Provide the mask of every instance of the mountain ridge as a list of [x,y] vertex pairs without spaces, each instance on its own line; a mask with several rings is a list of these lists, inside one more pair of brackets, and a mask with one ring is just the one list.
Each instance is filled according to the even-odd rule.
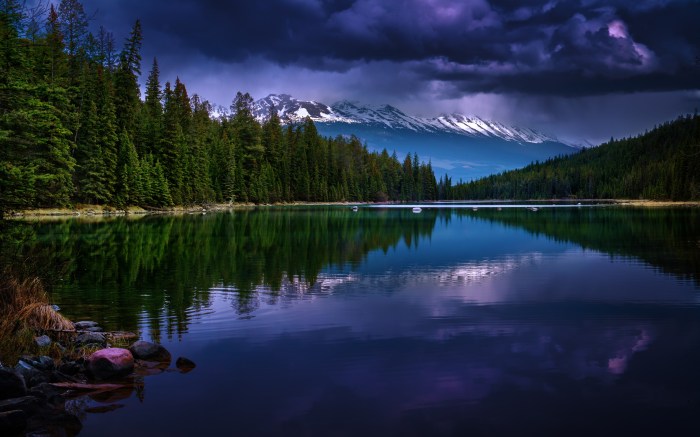
[[538,144],[546,142],[553,142],[565,144],[573,148],[574,146],[563,142],[554,137],[529,128],[511,126],[474,115],[466,115],[459,113],[445,114],[435,117],[422,117],[412,116],[391,105],[370,105],[348,100],[341,100],[330,106],[320,102],[299,100],[288,94],[271,94],[254,102],[252,110],[253,114],[258,121],[264,121],[269,115],[270,109],[273,105],[284,123],[297,123],[302,121],[308,116],[316,123],[334,123],[359,124],[387,129],[407,130],[419,133],[449,133],[475,138],[494,138],[524,144]]

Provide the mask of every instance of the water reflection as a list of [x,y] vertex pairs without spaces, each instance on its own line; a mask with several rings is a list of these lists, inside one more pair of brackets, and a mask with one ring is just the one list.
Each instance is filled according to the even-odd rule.
[[[266,209],[202,216],[170,217],[149,217],[136,220],[116,219],[103,222],[83,222],[76,220],[33,225],[34,240],[25,240],[24,249],[31,252],[43,275],[56,285],[55,301],[73,318],[94,319],[110,329],[134,330],[146,324],[154,339],[186,333],[193,319],[207,313],[212,304],[212,289],[232,292],[232,303],[240,315],[252,315],[262,302],[275,303],[308,294],[329,292],[340,282],[353,281],[357,275],[369,278],[389,277],[391,282],[412,282],[417,287],[458,289],[497,275],[513,276],[530,290],[522,294],[517,287],[469,287],[465,301],[488,302],[528,299],[594,298],[623,300],[630,299],[667,301],[688,296],[654,291],[628,262],[610,265],[600,255],[635,259],[681,278],[700,283],[700,218],[697,209],[639,210],[607,207],[540,210],[536,213],[523,209],[445,210],[426,209],[419,215],[406,210],[361,210],[355,214],[345,208],[317,209]],[[596,274],[607,279],[616,293],[608,294],[602,286],[572,287],[571,283],[589,281],[591,269],[604,269]]]
[[161,339],[175,356],[184,355],[198,363],[197,371],[184,375],[163,374],[150,379],[139,400],[134,394],[113,404],[126,406],[105,414],[84,416],[86,435],[121,435],[125,426],[142,426],[146,434],[219,435],[235,423],[237,433],[260,435],[401,435],[606,434],[692,434],[700,426],[694,418],[700,404],[700,316],[698,303],[700,222],[697,210],[640,210],[603,207],[529,211],[524,209],[430,210],[414,215],[410,210],[268,209],[202,216],[146,218],[134,221],[121,219],[100,223],[67,222],[33,225],[34,242],[27,247],[55,279],[54,298],[69,317],[94,319],[110,329],[141,330],[146,338]]

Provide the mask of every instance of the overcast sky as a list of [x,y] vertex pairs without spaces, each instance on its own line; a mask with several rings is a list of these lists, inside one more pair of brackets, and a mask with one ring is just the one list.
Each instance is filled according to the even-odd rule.
[[587,139],[593,142],[633,134],[700,107],[700,65],[695,61],[700,54],[700,1],[647,0],[625,1],[571,0],[235,0],[83,0],[87,13],[94,16],[93,27],[101,24],[114,33],[120,44],[137,18],[143,23],[143,83],[155,55],[159,60],[162,82],[180,77],[191,94],[196,93],[215,104],[228,106],[238,90],[250,92],[256,100],[272,93],[288,93],[300,99],[320,101],[329,104],[342,99],[371,103],[390,103],[412,115],[433,116],[445,112],[461,112],[540,129],[566,139]]

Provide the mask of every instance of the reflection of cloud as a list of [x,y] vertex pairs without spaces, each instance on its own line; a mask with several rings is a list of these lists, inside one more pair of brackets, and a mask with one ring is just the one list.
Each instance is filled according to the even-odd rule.
[[642,328],[639,333],[634,339],[635,340],[631,347],[624,347],[618,350],[616,354],[608,360],[608,369],[611,374],[618,375],[624,373],[627,367],[629,359],[637,352],[645,350],[652,341],[654,339],[647,329]]
[[539,263],[542,259],[542,254],[536,253],[514,256],[508,256],[501,259],[493,260],[486,260],[474,261],[448,268],[443,271],[438,273],[438,280],[440,284],[460,284],[483,280],[494,276],[507,273],[525,264]]
[[[356,281],[358,279],[357,275],[353,273],[340,275],[328,275],[317,278],[315,282],[311,283],[305,278],[296,276],[294,277],[285,276],[279,285],[278,289],[274,289],[267,285],[261,285],[254,287],[248,295],[253,299],[263,299],[267,302],[275,303],[265,298],[281,299],[305,296],[312,297],[316,295],[331,294],[335,288],[341,285]],[[237,287],[220,285],[211,288],[210,291],[233,295],[238,295]]]
[[[312,287],[296,279],[285,281],[277,294],[261,286],[252,298],[259,302],[254,319],[232,321],[230,301],[236,291],[214,294],[216,301],[226,301],[207,322],[219,338],[255,343],[269,355],[286,344],[311,345],[306,351],[311,356],[295,357],[296,366],[307,366],[322,373],[319,377],[336,386],[351,388],[357,399],[378,399],[395,410],[391,414],[446,402],[480,402],[506,387],[545,392],[558,389],[551,375],[568,378],[576,385],[590,379],[608,385],[624,373],[636,353],[647,348],[658,335],[655,324],[617,311],[636,311],[618,303],[632,301],[659,301],[658,290],[663,290],[664,298],[673,302],[674,296],[688,297],[680,283],[677,291],[666,277],[627,261],[614,263],[598,252],[574,250],[562,252],[532,251],[485,259],[472,259],[449,265],[406,266],[388,265],[374,273],[322,273]],[[303,417],[318,401],[319,391],[312,388],[296,394],[290,404],[278,407],[290,417]],[[607,313],[612,302],[616,312]],[[636,279],[648,287],[635,286]],[[655,280],[666,286],[653,287]]]

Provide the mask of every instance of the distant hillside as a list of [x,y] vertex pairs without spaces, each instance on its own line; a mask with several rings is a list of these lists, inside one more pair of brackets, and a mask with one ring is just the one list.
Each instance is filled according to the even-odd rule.
[[261,124],[267,119],[271,106],[276,109],[282,123],[295,124],[303,123],[306,117],[311,117],[321,135],[333,137],[354,135],[372,151],[381,152],[384,148],[390,152],[396,151],[399,158],[403,159],[407,154],[417,153],[425,160],[431,162],[436,174],[441,176],[447,174],[454,180],[470,181],[506,170],[520,168],[534,161],[576,152],[579,148],[563,143],[555,138],[528,128],[509,125],[473,115],[449,114],[428,118],[409,115],[390,105],[369,105],[346,101],[338,102],[330,106],[320,102],[299,100],[287,94],[272,94],[253,103],[252,112]]
[[524,168],[486,177],[470,183],[449,187],[443,197],[451,199],[526,199],[549,198],[634,198],[676,200],[700,200],[700,116],[696,115],[677,118],[637,137],[611,141],[594,148],[586,149],[572,155],[550,159],[544,162],[532,164]]

